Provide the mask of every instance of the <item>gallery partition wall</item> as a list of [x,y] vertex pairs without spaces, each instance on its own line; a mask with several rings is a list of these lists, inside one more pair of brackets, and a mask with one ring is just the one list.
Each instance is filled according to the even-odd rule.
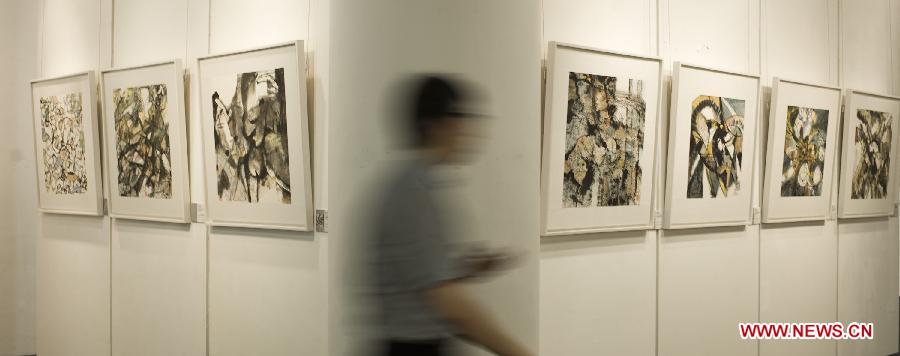
[[[845,165],[839,143],[843,129],[832,97],[845,96],[845,120],[859,117],[855,105],[900,93],[900,4],[895,0],[641,0],[637,1],[585,0],[416,1],[282,0],[261,2],[228,0],[45,0],[3,2],[0,63],[11,69],[8,83],[0,88],[11,100],[0,118],[13,132],[0,146],[0,182],[4,182],[0,240],[0,355],[340,355],[368,347],[355,323],[366,314],[349,298],[354,282],[344,270],[358,236],[353,213],[385,161],[394,157],[396,133],[384,120],[394,82],[411,72],[461,73],[484,89],[489,116],[481,158],[456,174],[468,184],[448,184],[448,194],[468,205],[471,224],[455,227],[461,236],[523,254],[520,267],[472,290],[514,334],[541,355],[885,355],[898,351],[898,220],[891,206],[841,206]],[[291,78],[289,102],[306,102],[304,115],[285,118],[290,166],[273,166],[263,196],[218,190],[219,177],[207,175],[216,125],[209,113],[229,110],[237,72],[271,79]],[[565,113],[569,80],[606,86],[623,107],[647,107],[626,117],[646,135],[641,154],[620,177],[640,177],[640,182],[620,191],[597,193],[556,172],[567,161]],[[163,83],[168,107],[183,115],[169,115],[171,150],[171,184],[118,187],[120,150],[107,139],[118,117],[109,99],[160,103]],[[60,191],[83,190],[92,199],[71,203],[36,193],[49,182],[41,179],[32,107],[44,107],[71,118],[71,89],[85,82],[102,83],[96,101],[82,93],[82,119],[95,122],[97,133],[85,132],[86,143],[101,153],[95,162],[84,161],[85,180],[49,180]],[[688,147],[694,128],[682,115],[704,105],[743,121],[746,157],[715,191],[671,160],[695,157]],[[754,322],[874,322],[876,337],[870,341],[749,341],[739,339],[737,323]],[[795,142],[821,136],[830,144],[813,148],[835,158],[804,161],[817,180],[798,180],[770,193],[768,181],[785,176],[786,128],[799,117],[825,117]],[[275,215],[233,209],[221,198],[274,201],[284,210]],[[266,62],[271,71],[250,70],[223,59],[261,60],[256,51],[274,51],[281,62]],[[172,206],[134,205],[126,194],[171,196]],[[785,192],[807,199],[796,208],[779,210]],[[857,194],[881,190],[878,179]],[[81,215],[53,213],[83,206]],[[609,160],[626,157],[623,150],[612,150]],[[290,203],[284,172],[279,167],[290,170]],[[738,203],[722,203],[725,195],[742,197]],[[697,165],[698,177],[711,175]]]

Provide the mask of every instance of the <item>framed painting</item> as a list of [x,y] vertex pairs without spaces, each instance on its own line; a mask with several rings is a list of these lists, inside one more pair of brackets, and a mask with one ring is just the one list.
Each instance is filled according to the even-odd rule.
[[103,201],[98,124],[96,120],[96,79],[93,71],[53,78],[31,81],[35,144],[36,170],[39,208],[42,212],[51,213],[86,215],[103,215]]
[[105,70],[101,74],[103,105],[105,160],[109,192],[109,215],[113,217],[181,223],[190,223],[190,196],[186,126],[185,116],[183,71],[181,61],[176,60],[137,67]]
[[840,116],[841,92],[839,88],[803,83],[774,78],[772,87],[763,195],[762,222],[767,223],[824,220],[828,217],[831,206],[832,182]]
[[850,89],[846,91],[844,117],[841,164],[841,178],[839,191],[838,218],[874,217],[891,215],[896,198],[896,169],[897,145],[896,136],[893,132],[898,126],[900,115],[900,98]]
[[308,231],[312,230],[313,216],[307,112],[306,77],[303,42],[299,41],[286,44],[234,53],[205,57],[198,60],[201,119],[203,127],[207,209],[208,220],[210,225]]
[[757,76],[736,73],[684,64],[676,62],[674,66],[669,131],[664,228],[671,229],[745,225],[750,223],[753,188],[753,177],[760,81]]
[[662,63],[660,59],[612,52],[575,45],[550,42],[544,109],[542,176],[542,235],[549,236],[610,231],[654,229],[654,180]]

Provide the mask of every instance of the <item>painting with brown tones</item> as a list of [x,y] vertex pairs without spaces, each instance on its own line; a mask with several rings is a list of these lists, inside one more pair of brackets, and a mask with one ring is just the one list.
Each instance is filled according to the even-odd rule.
[[643,147],[646,105],[642,95],[642,82],[638,80],[620,80],[616,77],[570,72],[569,77],[563,188],[563,206],[568,208],[577,207],[638,205],[642,196],[640,190],[643,169],[640,159]]

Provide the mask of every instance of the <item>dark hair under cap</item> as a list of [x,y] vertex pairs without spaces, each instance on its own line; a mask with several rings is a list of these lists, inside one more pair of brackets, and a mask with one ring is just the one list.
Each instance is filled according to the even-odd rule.
[[455,109],[463,98],[460,88],[449,79],[437,76],[429,75],[424,77],[415,84],[412,100],[411,124],[413,131],[413,145],[418,146],[425,144],[427,126],[440,120],[458,116]]

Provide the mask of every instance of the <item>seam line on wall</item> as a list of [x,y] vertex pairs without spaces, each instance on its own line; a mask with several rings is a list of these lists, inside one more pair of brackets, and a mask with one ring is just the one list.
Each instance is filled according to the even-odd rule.
[[208,0],[207,3],[207,48],[206,52],[207,55],[211,54],[211,41],[212,35],[211,31],[212,13],[212,0]]
[[[666,54],[669,55],[669,62],[672,62],[671,58],[672,46],[672,4],[666,3]],[[665,153],[668,154],[668,152]]]
[[[757,73],[760,77],[760,88],[765,84],[761,81],[765,79],[763,75],[769,75],[769,68],[768,27],[765,23],[768,7],[767,0],[759,0],[757,8],[757,28],[758,32],[757,45],[757,55],[758,59],[757,68]],[[762,304],[762,250],[763,228],[761,223],[757,227],[757,264],[756,268],[757,274],[757,311],[756,322],[762,322],[761,314]],[[764,160],[759,155],[764,145],[758,145],[756,160],[760,160],[757,166],[757,175],[761,173],[765,175],[763,168]],[[758,206],[763,207],[761,192],[764,188],[766,182],[759,182],[760,191],[755,193],[758,198]],[[759,95],[757,108],[763,108],[762,104],[764,100],[762,96],[762,91],[758,89]],[[761,342],[756,339],[756,355],[761,356]],[[757,131],[759,135],[756,142],[763,141],[763,134],[759,129],[759,125],[757,125]],[[766,110],[759,110],[756,117],[761,117],[765,114]],[[751,21],[748,21],[748,32],[750,32],[750,25]]]
[[[190,29],[189,25],[190,11],[191,5],[187,2],[185,2],[184,17],[184,56],[182,77],[182,81],[184,81],[184,76],[185,72],[189,73],[189,68],[191,68],[191,64],[188,60],[189,53],[189,45],[191,42],[191,38],[189,30]],[[189,112],[186,112],[186,127],[190,128],[189,117]],[[184,94],[190,97],[190,92]],[[190,86],[188,86],[186,90],[190,91]],[[189,146],[187,150],[190,150]]]
[[[313,0],[307,0],[307,22],[306,41],[305,48],[306,46],[305,52],[310,52],[311,45],[308,43],[312,43],[313,36],[311,31],[312,13],[312,6]],[[309,54],[307,54],[307,66],[306,70],[309,71]],[[308,73],[306,77],[309,77]]]
[[210,355],[210,313],[210,291],[209,293],[210,285],[210,250],[211,228],[208,224],[204,224],[204,234],[206,245],[205,275],[205,285],[206,289],[205,294],[205,307],[206,312],[205,319],[205,342],[206,346],[205,354],[208,356]]
[[[647,45],[647,49],[646,54],[649,55],[654,52],[654,35],[653,37],[652,32],[648,27]],[[648,26],[652,26],[654,23],[654,17],[655,11],[648,10],[646,14],[647,16],[647,22]],[[645,1],[649,10],[651,4],[655,1],[649,0]],[[655,21],[657,27],[658,25],[658,21]],[[658,50],[657,55],[658,57]]]
[[[205,317],[206,355],[209,356],[211,353],[211,343],[210,330],[211,326],[210,317],[210,267],[211,255],[210,251],[211,239],[211,234],[212,230],[210,224],[204,224],[205,228],[205,232],[204,237],[206,241],[205,280]],[[207,13],[207,30],[206,55],[211,54],[211,49],[212,27],[211,23],[212,19],[212,0],[208,0],[206,9]],[[197,70],[199,75],[199,64],[197,61]],[[198,75],[196,81],[198,84],[200,79]],[[202,137],[202,125],[200,129]],[[199,85],[197,90],[199,90]],[[200,95],[198,91],[198,96]]]
[[[661,23],[660,16],[660,0],[654,0],[655,7],[654,12],[655,18],[654,20],[656,24],[655,32],[656,30],[655,43],[655,56],[662,59],[661,53],[660,26],[661,28],[660,21]],[[660,85],[664,85],[661,82]]]
[[[656,247],[655,250],[655,281],[653,294],[655,307],[654,313],[653,338],[653,347],[652,354],[658,356],[660,351],[660,293],[661,253],[664,236],[664,230],[658,229],[654,231]],[[669,4],[666,1],[666,13],[662,14],[660,10],[661,6],[665,0],[656,0],[656,7],[657,17],[656,21],[657,43],[657,57],[661,58],[665,64],[662,54],[662,49],[663,15],[665,15],[666,55],[670,54],[669,48],[671,45],[671,12]],[[656,199],[656,203],[655,210],[660,211],[663,204],[660,199]],[[663,156],[658,154],[655,164],[657,169],[662,166],[660,160]],[[659,113],[657,127],[663,127],[662,117],[663,113]],[[664,73],[660,76],[664,82],[658,84],[664,87],[666,78]],[[655,183],[657,188],[662,188],[661,184],[657,178]],[[664,147],[657,147],[657,152],[663,152]],[[666,109],[670,109],[671,103],[667,105]],[[661,97],[659,105],[663,105]],[[661,69],[665,73],[665,68]]]
[[[826,2],[826,22],[825,20],[826,28],[826,50],[830,55],[831,45],[831,7],[830,2]],[[826,76],[825,76],[827,84],[832,85],[833,83],[831,75],[831,65],[832,60],[831,56],[827,55],[825,56],[826,66]]]
[[[111,4],[110,15],[111,18],[110,23],[110,32],[109,41],[110,39],[109,50],[110,56],[109,60],[109,64],[110,68],[114,68],[116,64],[115,58],[116,41],[116,33],[115,29],[116,17],[116,0],[110,0]],[[103,15],[101,12],[101,20]]]
[[897,65],[894,61],[894,54],[895,50],[894,45],[898,39],[895,39],[894,33],[893,8],[894,1],[887,0],[888,10],[888,28],[889,34],[888,38],[889,58],[889,65],[891,76],[891,91],[894,95],[898,94],[896,71]]
[[837,80],[838,86],[843,87],[844,81],[844,47],[843,18],[842,14],[844,7],[844,1],[840,0],[837,0],[837,13],[838,49],[837,61],[838,73]]
[[[113,323],[114,319],[113,296],[114,296],[113,289],[113,232],[115,220],[107,216],[106,218],[109,223],[107,246],[108,245],[108,262],[109,310],[108,321],[109,355],[114,355]],[[111,69],[115,64],[115,21],[116,17],[115,6],[115,0],[110,0],[110,6],[109,13],[110,17],[109,32],[109,56],[108,63]],[[100,43],[98,43],[101,51],[98,55],[98,60],[103,61],[103,40],[103,31],[99,29],[98,34]],[[99,9],[99,21],[101,25],[103,24],[104,10],[101,2]],[[102,118],[102,113],[98,110],[101,120],[106,118]],[[98,69],[103,69],[101,65]],[[102,131],[102,121],[100,125]],[[109,172],[103,172],[105,175]],[[96,90],[96,88],[91,89]]]
[[[311,67],[311,63],[315,66],[313,51],[317,50],[314,46],[319,44],[313,42],[312,29],[311,25],[312,21],[312,4],[313,0],[307,0],[307,27],[304,42],[304,49],[305,71],[304,75],[305,77],[303,85],[307,88],[307,96],[312,95],[312,98],[307,98],[308,102],[312,101],[313,110],[315,110],[315,93],[309,87],[309,82],[312,83],[314,89],[315,83],[315,79],[313,76],[313,68]],[[312,119],[312,128],[314,129],[316,118],[315,112],[313,112],[308,114]],[[311,104],[307,103],[307,112]],[[313,201],[313,210],[315,210],[315,201]],[[311,146],[311,151],[314,151],[315,148]],[[314,180],[313,176],[310,180]]]
[[[770,71],[769,54],[768,28],[766,20],[768,19],[768,0],[760,0],[759,7],[758,25],[759,31],[759,73],[761,80],[767,80],[771,75]],[[762,206],[761,198],[760,200],[760,206]],[[761,86],[766,84],[761,82]]]
[[[545,16],[546,18],[545,11],[544,0],[540,0],[540,43],[542,53],[547,46],[545,43],[546,36],[545,33]],[[545,56],[542,55],[542,61],[546,61]],[[543,100],[543,92],[542,94],[542,102]],[[543,77],[541,80],[543,81]]]
[[[752,36],[752,22],[750,18],[748,18],[746,30],[747,30],[747,43],[751,46],[753,45]],[[747,57],[748,61],[747,66],[747,71],[752,73],[752,64],[753,56],[751,48],[747,48],[748,50]],[[747,1],[747,13],[750,17],[752,13],[752,1]],[[757,63],[756,74],[760,76],[760,63]],[[761,52],[759,44],[759,37],[762,35],[758,35],[757,42],[757,52]]]
[[[211,354],[211,335],[210,330],[211,326],[210,317],[210,265],[211,255],[210,251],[211,239],[211,228],[208,224],[204,224],[204,237],[206,245],[205,272],[205,349],[207,356]],[[207,0],[207,4],[206,8],[207,14],[207,30],[206,55],[211,54],[212,23],[212,0]],[[196,61],[198,73],[199,73],[199,63]],[[196,80],[198,84],[200,79],[198,75]]]
[[44,50],[46,42],[46,30],[45,26],[46,22],[46,16],[47,0],[43,0],[41,3],[41,22],[40,26],[41,34],[41,42],[39,50],[40,60],[39,69],[40,73],[39,77],[45,77],[45,57]]

